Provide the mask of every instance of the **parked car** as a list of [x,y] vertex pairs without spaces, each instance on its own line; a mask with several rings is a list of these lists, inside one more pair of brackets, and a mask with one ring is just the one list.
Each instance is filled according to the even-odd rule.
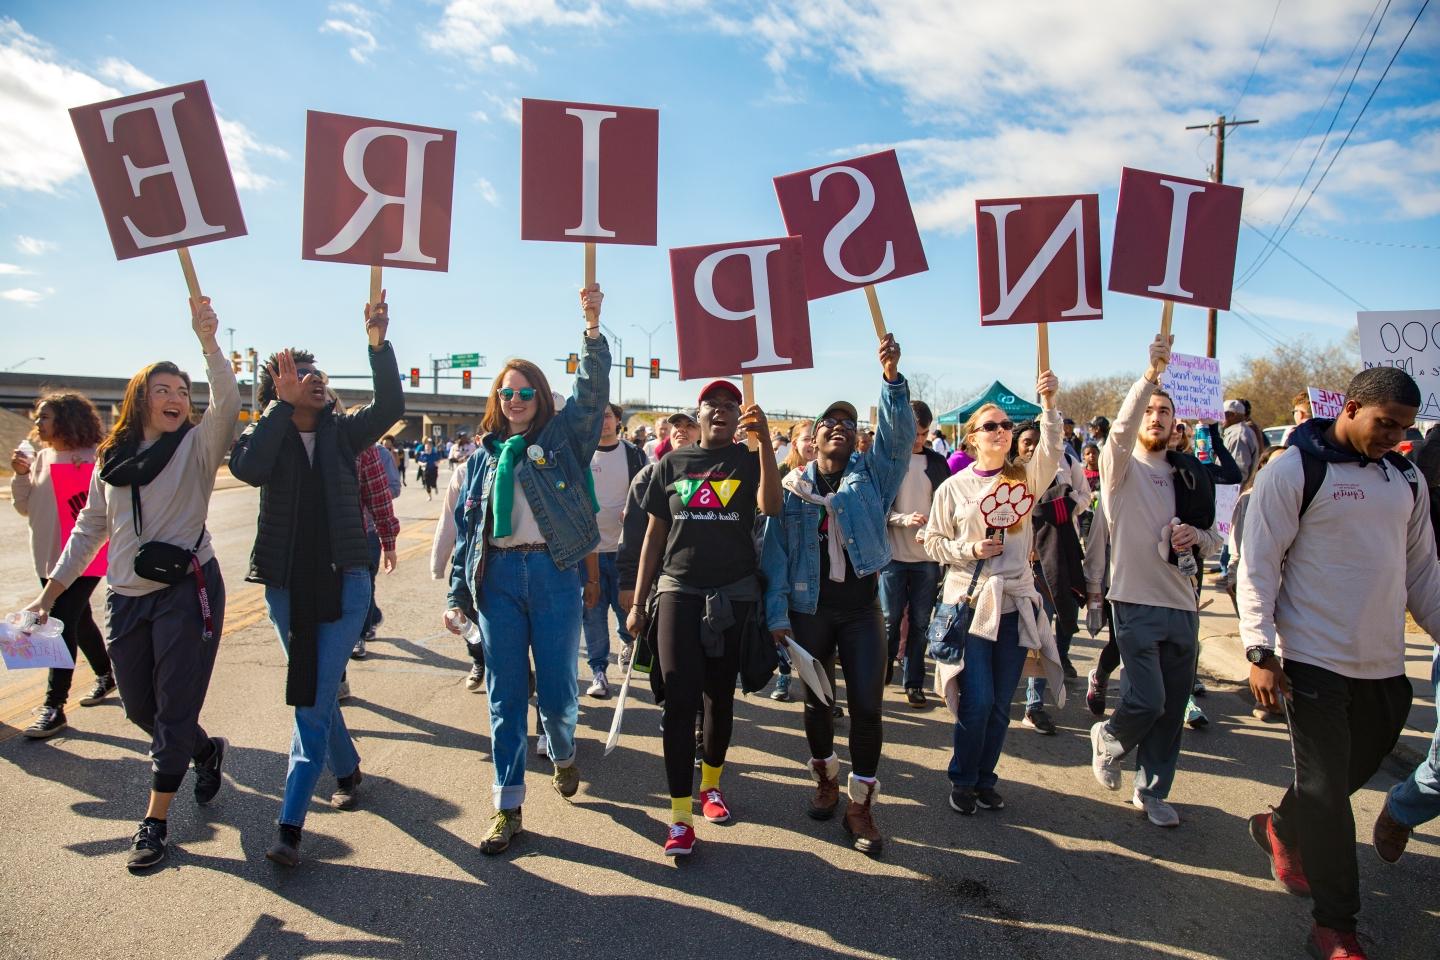
[[1265,428],[1262,430],[1267,446],[1277,446],[1281,445],[1286,432],[1291,429],[1292,425],[1286,424],[1285,425],[1273,426]]

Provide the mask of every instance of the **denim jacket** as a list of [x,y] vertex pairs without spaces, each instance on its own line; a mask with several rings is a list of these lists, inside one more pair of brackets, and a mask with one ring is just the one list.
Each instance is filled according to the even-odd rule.
[[[525,455],[515,463],[515,475],[545,539],[552,562],[561,570],[574,565],[595,549],[600,539],[589,491],[588,468],[600,438],[604,411],[607,406],[611,360],[607,341],[602,337],[583,339],[581,358],[570,400],[542,429],[531,445],[544,450],[543,464]],[[456,545],[452,556],[448,603],[473,617],[476,610],[473,589],[483,564],[501,438],[486,434],[468,461],[466,486],[455,505]]]
[[[907,470],[917,428],[906,382],[902,377],[897,383],[885,382],[878,407],[879,421],[871,450],[851,455],[833,501],[846,538],[845,549],[858,577],[873,574],[891,562],[891,553],[886,518]],[[808,614],[816,612],[820,585],[819,526],[822,509],[785,490],[781,515],[767,519],[761,565],[766,579],[765,610],[769,630],[789,629],[789,609]],[[805,468],[805,478],[814,486],[818,480],[818,467],[814,461]]]

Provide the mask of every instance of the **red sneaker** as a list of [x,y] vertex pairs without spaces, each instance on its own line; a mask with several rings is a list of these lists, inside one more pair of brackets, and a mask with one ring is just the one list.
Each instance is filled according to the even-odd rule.
[[1273,825],[1273,813],[1254,814],[1248,821],[1250,834],[1255,843],[1265,852],[1269,860],[1272,876],[1291,894],[1303,897],[1312,897],[1311,888],[1305,873],[1298,847],[1288,847],[1276,835]]
[[678,822],[671,825],[668,837],[664,845],[664,852],[666,856],[683,856],[690,855],[693,851],[696,840],[695,832],[690,824]]
[[1306,944],[1308,954],[1316,960],[1367,960],[1367,955],[1361,946],[1355,933],[1314,925]]
[[722,823],[728,821],[731,815],[726,804],[722,792],[716,787],[700,791],[702,813],[706,820],[713,823]]

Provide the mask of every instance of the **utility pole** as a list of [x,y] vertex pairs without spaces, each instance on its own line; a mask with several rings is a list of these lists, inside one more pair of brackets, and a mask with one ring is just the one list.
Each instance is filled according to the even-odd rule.
[[[1258,124],[1259,119],[1245,120],[1227,120],[1222,114],[1210,123],[1187,126],[1186,130],[1199,130],[1214,131],[1216,139],[1215,162],[1210,172],[1212,182],[1223,183],[1225,137],[1227,126]],[[1207,312],[1207,357],[1216,358],[1217,334],[1217,310],[1211,307]]]

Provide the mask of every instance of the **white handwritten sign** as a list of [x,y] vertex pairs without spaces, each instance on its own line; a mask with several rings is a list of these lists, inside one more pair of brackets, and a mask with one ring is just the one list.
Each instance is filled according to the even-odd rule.
[[1219,365],[1217,359],[1176,353],[1172,354],[1161,381],[1163,387],[1173,400],[1177,419],[1217,421],[1223,419],[1223,398]]
[[1216,509],[1213,530],[1227,541],[1231,536],[1233,517],[1241,490],[1241,486],[1237,484],[1216,484],[1215,489],[1215,505]]
[[1412,310],[1408,311],[1374,311],[1357,313],[1357,318],[1362,366],[1366,369],[1379,366],[1398,366],[1415,379],[1421,389],[1422,403],[1419,415],[1421,419],[1440,419],[1440,310]]
[[1307,387],[1307,394],[1313,418],[1333,419],[1338,418],[1343,409],[1346,399],[1344,392],[1328,390],[1312,387]]
[[0,624],[0,655],[8,670],[43,668],[73,669],[75,664],[59,631],[64,626],[58,621],[51,619],[56,626],[52,631],[26,631],[18,621],[19,615],[13,614]]

